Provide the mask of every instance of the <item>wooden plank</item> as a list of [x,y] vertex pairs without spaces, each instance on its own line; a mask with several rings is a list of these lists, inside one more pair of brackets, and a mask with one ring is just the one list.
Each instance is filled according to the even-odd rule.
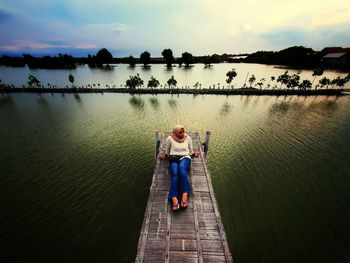
[[146,244],[146,248],[144,249],[148,250],[165,251],[166,247],[166,242],[165,240],[161,240],[157,239],[148,238]]
[[170,234],[170,238],[173,239],[187,239],[192,240],[196,239],[195,229],[177,229],[176,231],[172,231]]
[[212,253],[204,252],[203,255],[204,261],[207,262],[213,262],[218,263],[223,262],[221,263],[227,262],[225,256],[225,254],[223,253]]
[[167,222],[166,239],[166,246],[164,262],[168,263],[170,259],[170,242],[171,220],[171,213],[170,215],[169,210],[168,208],[167,218]]
[[171,259],[170,262],[175,262],[180,263],[184,262],[185,263],[198,263],[198,256],[196,252],[186,251],[171,251],[170,254]]
[[153,250],[149,251],[146,250],[144,254],[145,255],[142,262],[147,263],[152,263],[154,262],[159,263],[163,263],[164,261],[164,256],[165,252],[160,250],[156,251]]
[[170,250],[173,251],[197,251],[197,243],[195,239],[170,239]]
[[226,262],[233,262],[232,257],[230,253],[227,241],[226,236],[222,222],[217,203],[213,189],[211,180],[210,175],[204,162],[205,161],[203,155],[201,154],[200,158],[202,159],[207,176],[206,175],[208,182],[210,192],[209,190],[209,192],[211,196],[213,205],[214,206],[214,210],[218,224],[219,228],[220,237],[224,252]]
[[199,231],[201,240],[220,240],[220,234],[218,229],[216,230],[200,229]]
[[195,223],[195,231],[197,246],[198,262],[201,263],[205,261],[203,261],[202,248],[201,241],[199,231],[199,222],[198,218],[197,207],[196,205],[197,201],[196,202],[197,195],[195,194],[193,194],[193,208]]

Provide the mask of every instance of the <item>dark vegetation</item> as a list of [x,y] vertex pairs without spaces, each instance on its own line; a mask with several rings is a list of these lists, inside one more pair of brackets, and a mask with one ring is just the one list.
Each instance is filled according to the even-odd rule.
[[[344,90],[345,84],[350,81],[350,73],[344,77],[337,77],[331,80],[326,77],[320,78],[323,74],[323,69],[315,69],[313,72],[313,78],[312,83],[309,79],[301,80],[300,76],[301,70],[291,75],[286,71],[277,77],[271,76],[268,83],[264,77],[258,81],[254,75],[247,76],[246,81],[241,88],[235,88],[230,84],[237,75],[235,68],[226,73],[226,86],[214,85],[207,87],[203,87],[198,81],[191,87],[187,86],[183,87],[177,87],[177,81],[173,76],[163,85],[153,76],[149,79],[146,88],[144,85],[144,81],[139,74],[132,76],[119,88],[115,85],[112,86],[106,85],[106,88],[99,87],[101,83],[78,86],[74,85],[75,77],[71,74],[68,75],[68,81],[72,84],[65,87],[58,87],[49,83],[45,87],[35,75],[29,74],[27,84],[20,87],[3,83],[0,78],[0,93],[25,92],[37,92],[39,95],[44,92],[57,93],[77,93],[100,92],[117,92],[147,94],[181,93],[200,94],[215,94],[232,95],[236,94],[251,95],[339,95],[350,90]],[[317,77],[319,78],[315,85],[313,85]],[[249,85],[246,85],[248,80]]]
[[[146,83],[139,75],[130,76],[126,83],[119,88],[115,85],[102,88],[99,83],[78,86],[74,85],[75,77],[71,74],[67,75],[71,86],[58,87],[49,83],[45,87],[33,74],[28,76],[27,86],[17,87],[4,83],[0,80],[0,93],[15,92],[60,92],[106,92],[158,93],[227,94],[257,94],[261,95],[298,94],[310,95],[342,93],[346,83],[350,81],[350,73],[344,77],[337,77],[333,79],[322,77],[325,67],[321,64],[320,59],[324,55],[323,52],[316,52],[311,49],[302,47],[293,47],[277,52],[260,51],[239,60],[243,62],[287,65],[291,67],[304,68],[313,67],[313,80],[301,80],[300,76],[301,70],[291,75],[286,71],[279,76],[270,76],[269,79],[264,78],[257,80],[254,74],[247,75],[245,82],[240,88],[234,88],[232,81],[238,75],[234,68],[226,73],[226,86],[214,85],[202,88],[202,84],[198,81],[192,86],[179,87],[177,81],[173,75],[163,86],[153,75]],[[234,58],[228,55],[212,55],[197,57],[188,52],[184,52],[180,58],[174,58],[173,54],[171,49],[163,49],[162,58],[152,58],[148,51],[143,51],[138,59],[131,56],[124,58],[113,58],[112,54],[106,49],[102,48],[95,55],[84,58],[75,58],[70,55],[60,54],[56,57],[45,56],[40,59],[24,53],[22,58],[3,56],[0,60],[0,64],[8,66],[22,66],[26,64],[31,68],[60,68],[67,69],[74,68],[79,64],[86,64],[90,67],[112,69],[111,63],[128,63],[132,68],[139,62],[145,67],[149,67],[153,63],[161,63],[171,68],[175,64],[188,67],[195,63],[202,63],[209,68],[212,64],[230,61]]]
[[221,55],[215,54],[204,56],[195,56],[188,52],[183,52],[181,57],[175,58],[171,49],[165,49],[161,52],[162,57],[152,57],[148,51],[141,52],[140,57],[127,56],[129,57],[113,57],[111,53],[105,48],[100,49],[95,55],[89,55],[86,57],[77,58],[67,54],[59,54],[55,56],[34,57],[26,53],[21,57],[16,57],[4,56],[0,57],[0,65],[15,67],[22,67],[26,64],[31,68],[65,69],[74,68],[78,65],[86,64],[90,67],[106,68],[110,68],[110,64],[124,63],[134,67],[137,64],[142,64],[147,67],[151,64],[164,64],[168,67],[172,67],[174,63],[182,66],[188,67],[192,64],[201,63],[208,67],[212,66],[212,64],[226,62],[235,62],[254,63],[271,64],[303,69],[304,68],[326,68],[330,67],[344,69],[350,69],[350,52],[347,51],[347,63],[343,65],[327,65],[322,63],[322,58],[325,54],[325,51],[314,51],[313,49],[300,46],[295,46],[277,52],[271,51],[259,51],[251,54],[235,55],[229,55],[225,54]]

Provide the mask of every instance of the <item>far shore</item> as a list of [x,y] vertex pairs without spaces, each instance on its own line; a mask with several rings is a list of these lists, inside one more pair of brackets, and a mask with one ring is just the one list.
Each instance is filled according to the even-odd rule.
[[264,89],[248,88],[226,89],[212,89],[206,88],[198,89],[166,88],[168,89],[150,88],[146,89],[142,88],[131,89],[127,88],[21,88],[17,87],[0,85],[0,93],[4,94],[9,93],[37,93],[39,94],[46,93],[115,93],[144,94],[151,94],[155,95],[160,94],[182,94],[205,95],[254,95],[283,96],[287,95],[310,96],[335,96],[350,95],[350,89],[314,89],[310,90],[290,89]]

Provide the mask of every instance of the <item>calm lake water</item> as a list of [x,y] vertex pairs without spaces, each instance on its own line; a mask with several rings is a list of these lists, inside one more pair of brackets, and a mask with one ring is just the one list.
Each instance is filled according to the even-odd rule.
[[200,131],[203,140],[206,129],[212,131],[208,165],[234,262],[350,262],[350,97],[319,97],[195,96],[187,95],[131,96],[127,94],[82,94],[77,98],[73,94],[59,95],[13,94],[0,96],[0,222],[1,262],[103,262],[134,262],[154,166],[154,129],[169,131],[175,123],[182,123],[191,131]]
[[[227,87],[226,81],[226,73],[234,67],[238,75],[231,84],[236,88],[241,88],[244,84],[249,85],[248,80],[253,73],[256,78],[254,85],[259,82],[262,78],[265,78],[264,87],[270,84],[272,88],[274,85],[281,86],[276,81],[279,75],[283,74],[286,70],[269,65],[237,63],[223,63],[221,64],[215,64],[211,67],[204,67],[203,64],[196,64],[189,68],[181,67],[174,67],[169,69],[161,64],[156,64],[146,68],[140,65],[134,67],[130,67],[125,64],[117,64],[110,70],[96,69],[91,69],[86,66],[80,66],[73,70],[58,70],[30,69],[27,67],[18,68],[0,67],[0,78],[4,83],[11,84],[18,86],[27,85],[28,78],[29,74],[36,76],[44,86],[53,85],[59,87],[72,86],[68,79],[68,75],[71,74],[76,78],[74,84],[78,86],[95,85],[95,87],[105,88],[114,86],[119,88],[124,85],[129,76],[139,74],[143,80],[145,87],[152,75],[158,80],[163,87],[172,76],[177,80],[177,87],[192,87],[198,82],[202,88],[207,87]],[[333,79],[339,76],[344,77],[347,73],[335,71],[326,70],[322,76],[314,79],[312,70],[304,70],[300,72],[301,80],[308,79],[313,82],[314,87],[322,77],[327,77]],[[288,69],[289,74],[295,74],[299,71]],[[347,83],[345,87],[350,89],[350,83]],[[276,79],[275,81],[270,81],[273,75]]]

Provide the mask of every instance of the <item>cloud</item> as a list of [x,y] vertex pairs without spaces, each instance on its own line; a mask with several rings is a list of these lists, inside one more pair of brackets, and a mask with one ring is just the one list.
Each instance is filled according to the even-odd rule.
[[122,54],[138,56],[144,50],[150,51],[152,56],[159,56],[164,48],[171,48],[176,56],[181,56],[182,52],[187,51],[197,55],[205,55],[215,53],[236,53],[253,52],[259,50],[277,50],[294,45],[302,45],[318,49],[333,42],[338,46],[350,46],[347,30],[350,23],[350,2],[346,0],[307,0],[281,1],[271,0],[260,1],[254,0],[239,1],[235,0],[179,0],[175,1],[161,0],[135,0],[131,1],[119,0],[74,0],[45,1],[39,0],[12,0],[3,2],[0,6],[0,51],[5,48],[20,49],[24,47],[41,50],[65,50],[70,48],[81,51],[85,49],[89,51],[105,47],[111,51],[115,50],[114,56]]
[[109,33],[118,34],[127,30],[128,28],[129,27],[125,24],[119,23],[97,23],[95,24],[88,24],[82,27],[83,30],[98,32],[102,33],[103,34],[108,35]]
[[275,30],[258,35],[258,37],[262,38],[265,41],[278,47],[278,48],[287,46],[302,45],[302,43],[304,43],[308,36],[307,32],[297,29],[282,29],[280,30]]
[[336,27],[343,24],[350,23],[350,8],[342,8],[344,9],[340,9],[333,11],[329,12],[325,12],[316,16],[314,16],[311,20],[309,24],[309,27],[315,29],[322,27],[329,26],[334,26]]
[[276,29],[258,35],[258,37],[265,41],[270,46],[274,46],[279,49],[285,47],[297,45],[302,45],[306,46],[311,47],[317,50],[320,50],[327,46],[337,46],[350,47],[350,32],[346,29],[350,28],[350,22],[341,24],[336,24],[335,27],[326,23],[317,27],[305,25],[305,28],[297,28],[285,29],[281,28],[276,30]]

